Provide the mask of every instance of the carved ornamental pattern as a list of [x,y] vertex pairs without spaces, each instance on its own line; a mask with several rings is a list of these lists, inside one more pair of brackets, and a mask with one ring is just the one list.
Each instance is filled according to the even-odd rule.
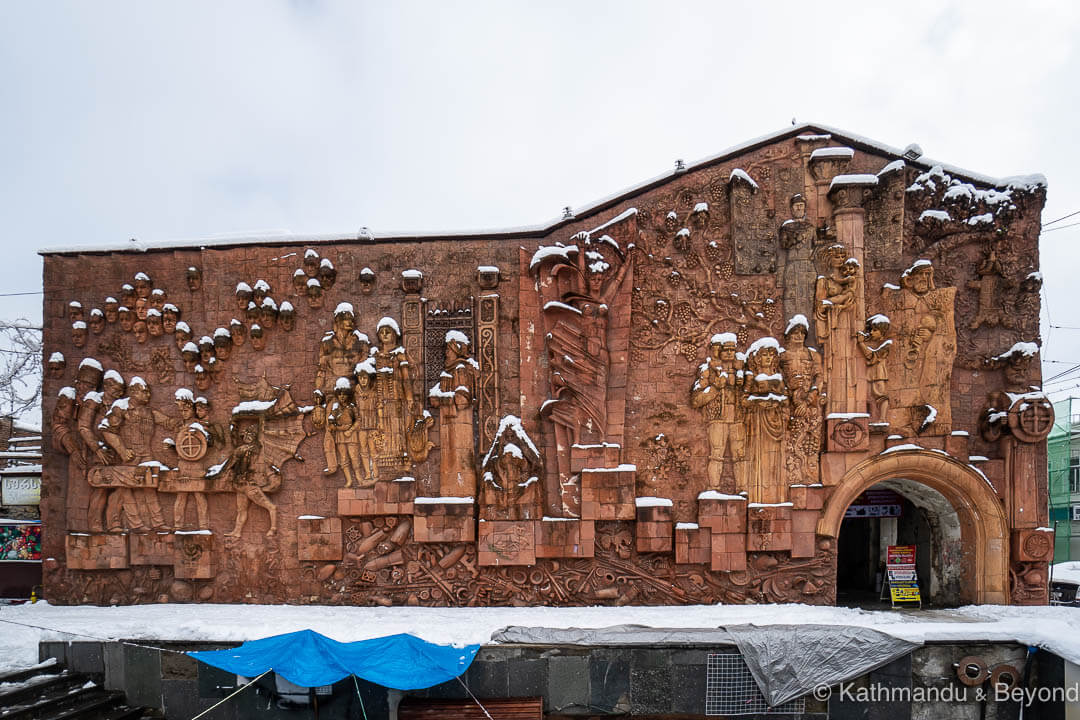
[[[433,239],[356,237],[311,244],[174,248],[103,256],[46,253],[46,486],[43,510],[50,525],[45,593],[54,602],[233,601],[451,605],[834,602],[840,507],[867,477],[924,482],[942,492],[962,517],[961,568],[1002,567],[1001,573],[965,577],[962,601],[1045,603],[1044,579],[1054,539],[1046,534],[1044,440],[1054,420],[1039,378],[1037,235],[1045,187],[1037,180],[990,185],[808,128],[723,156],[541,231]],[[917,477],[945,456],[959,481]],[[888,474],[903,456],[910,477]]]

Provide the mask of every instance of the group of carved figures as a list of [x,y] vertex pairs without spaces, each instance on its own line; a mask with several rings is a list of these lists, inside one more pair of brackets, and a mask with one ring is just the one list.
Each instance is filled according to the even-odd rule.
[[434,419],[423,408],[414,390],[413,378],[416,371],[409,355],[401,343],[401,332],[395,320],[384,316],[376,327],[377,344],[373,346],[367,335],[356,330],[353,306],[344,301],[335,308],[332,330],[323,337],[320,343],[313,418],[315,426],[324,429],[325,474],[334,474],[340,469],[346,480],[345,486],[370,487],[379,479],[379,467],[398,472],[425,460],[432,445],[428,439],[428,430]]
[[[735,333],[719,333],[712,337],[707,359],[700,366],[691,393],[691,403],[706,419],[710,454],[706,472],[711,489],[746,492],[752,502],[775,503],[787,501],[789,485],[819,483],[818,460],[822,442],[823,413],[842,421],[864,416],[873,427],[912,436],[930,429],[943,434],[949,431],[949,379],[956,346],[952,304],[955,288],[935,289],[931,262],[921,259],[902,274],[899,285],[885,284],[878,304],[896,318],[895,323],[883,312],[866,317],[862,266],[840,242],[813,248],[817,231],[804,219],[805,202],[797,195],[792,200],[793,217],[780,227],[781,246],[787,250],[783,273],[784,308],[795,310],[786,326],[783,348],[775,338],[765,337],[751,344],[744,355],[738,352]],[[823,351],[806,345],[812,330]]]
[[738,352],[734,333],[720,333],[711,338],[708,357],[700,366],[691,393],[691,405],[700,410],[706,422],[710,452],[707,473],[710,488],[727,492],[746,491],[751,502],[770,503],[787,502],[787,486],[796,483],[817,482],[817,459],[821,441],[822,409],[824,398],[822,383],[822,361],[819,351],[805,345],[808,325],[804,316],[796,315],[786,328],[784,348],[775,338],[767,337],[754,342],[744,354]]
[[[206,492],[234,492],[237,500],[236,522],[229,536],[239,536],[246,522],[250,501],[269,512],[271,535],[277,528],[277,510],[266,494],[280,486],[279,460],[263,450],[273,444],[292,445],[283,457],[290,457],[300,441],[295,438],[300,416],[294,405],[290,429],[276,433],[266,425],[267,411],[283,404],[280,400],[258,403],[256,408],[236,407],[229,432],[211,418],[211,402],[183,387],[173,395],[178,414],[172,415],[150,407],[151,390],[146,381],[136,375],[126,382],[117,370],[102,371],[100,364],[89,358],[79,366],[73,386],[61,388],[51,420],[53,447],[69,457],[67,489],[69,508],[86,507],[86,529],[92,532],[146,532],[210,527]],[[159,496],[161,492],[175,494],[171,526],[163,514]],[[188,500],[194,500],[195,523],[188,521]],[[208,466],[213,457],[224,458],[218,465]]]

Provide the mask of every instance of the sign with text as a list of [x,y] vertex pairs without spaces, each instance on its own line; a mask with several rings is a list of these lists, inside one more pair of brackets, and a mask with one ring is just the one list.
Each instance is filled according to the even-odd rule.
[[889,566],[887,569],[888,577],[890,584],[905,582],[917,582],[917,577],[916,570],[914,565],[899,565],[895,566]]
[[850,505],[845,512],[845,518],[867,518],[900,517],[902,512],[903,497],[894,491],[887,489],[876,489],[872,488],[863,492]]
[[921,597],[916,568],[916,545],[911,545],[887,546],[886,564],[887,581],[890,593],[890,598],[893,604],[915,602],[921,604]]
[[892,602],[921,602],[921,597],[919,588],[917,583],[903,583],[899,584],[890,584],[890,595]]
[[35,506],[40,504],[41,479],[39,475],[30,477],[4,477],[0,489],[0,504],[7,506],[18,505],[31,505]]
[[914,565],[916,561],[915,558],[916,546],[912,545],[904,545],[902,546],[888,546],[887,551],[887,565]]

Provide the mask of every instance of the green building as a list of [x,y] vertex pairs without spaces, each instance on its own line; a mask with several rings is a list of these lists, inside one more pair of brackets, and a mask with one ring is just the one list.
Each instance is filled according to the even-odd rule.
[[[1048,438],[1049,504],[1049,520],[1056,533],[1054,563],[1080,559],[1080,399],[1070,398],[1054,403],[1055,424]],[[1072,411],[1075,399],[1077,408],[1077,416]]]

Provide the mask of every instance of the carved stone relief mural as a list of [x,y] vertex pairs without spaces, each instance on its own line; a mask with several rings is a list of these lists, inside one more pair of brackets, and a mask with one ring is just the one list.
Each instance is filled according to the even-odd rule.
[[1044,439],[1054,419],[1039,378],[1037,236],[1044,185],[1010,181],[996,187],[825,132],[800,129],[684,171],[535,232],[441,238],[322,237],[311,245],[168,246],[137,253],[45,253],[46,435],[44,515],[55,531],[46,538],[46,595],[52,602],[273,602],[436,605],[835,602],[838,499],[859,494],[861,478],[888,477],[898,453],[942,457],[983,481],[982,495],[957,489],[951,497],[965,529],[1005,513],[1009,536],[1000,543],[962,545],[961,573],[1001,566],[1002,595],[989,591],[973,600],[1043,603],[1047,560]]

